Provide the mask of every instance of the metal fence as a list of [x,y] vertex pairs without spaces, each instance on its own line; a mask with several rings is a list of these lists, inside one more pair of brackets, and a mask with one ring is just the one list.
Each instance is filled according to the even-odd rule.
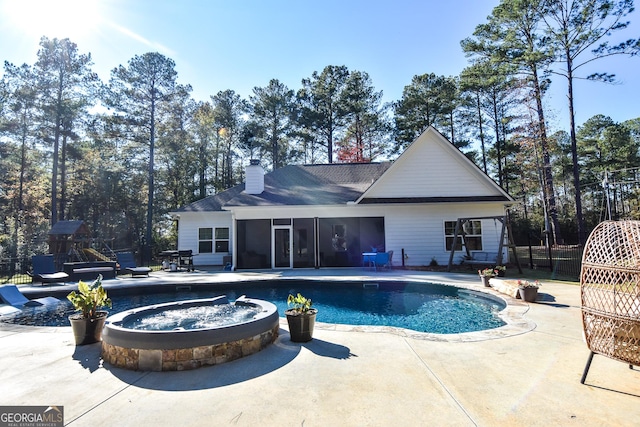
[[563,276],[579,280],[583,250],[582,245],[556,245],[550,248],[543,246],[520,246],[516,248],[518,258],[522,266],[534,269],[545,269],[551,272],[553,276]]
[[0,258],[0,284],[10,283],[15,284],[26,284],[31,283],[31,276],[27,273],[32,270],[31,258]]
[[[30,274],[32,271],[32,261],[30,257],[26,257],[24,258],[0,258],[0,285],[8,283],[19,285],[32,283],[32,278]],[[161,261],[154,258],[148,266],[155,270],[159,269],[161,265]]]

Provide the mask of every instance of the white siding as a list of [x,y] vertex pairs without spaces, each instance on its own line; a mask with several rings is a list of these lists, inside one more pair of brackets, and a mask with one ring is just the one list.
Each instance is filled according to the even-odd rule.
[[[393,260],[395,266],[402,265],[401,250],[405,249],[405,266],[418,266],[429,265],[433,258],[440,265],[448,265],[449,253],[446,249],[445,243],[444,226],[444,221],[454,221],[461,217],[497,216],[504,215],[504,207],[497,204],[478,204],[474,205],[464,204],[436,204],[420,206],[390,206],[385,217],[386,249],[394,251]],[[485,219],[482,223],[482,229],[483,251],[497,253],[502,226],[499,220]],[[455,252],[454,263],[459,263],[464,252]]]
[[[445,246],[444,221],[453,221],[460,217],[472,217],[504,215],[504,206],[500,203],[471,204],[388,205],[379,205],[332,207],[288,207],[257,209],[240,209],[236,213],[238,219],[358,217],[375,217],[380,216],[385,218],[386,249],[394,251],[393,262],[396,267],[402,265],[401,253],[404,248],[406,256],[405,265],[410,266],[428,265],[434,258],[440,266],[448,264],[449,254]],[[204,227],[228,227],[230,231],[230,249],[233,243],[232,215],[227,212],[189,213],[180,213],[178,249],[190,249],[198,254],[198,229]],[[501,230],[501,222],[489,219],[482,221],[483,250],[487,252],[497,252]],[[194,257],[194,265],[222,265],[226,253],[218,254],[199,254]],[[453,260],[458,264],[463,252],[457,252]]]
[[431,128],[421,135],[396,161],[391,167],[366,193],[364,197],[371,198],[381,197],[385,198],[410,197],[448,197],[471,196],[488,196],[503,195],[502,190],[444,138]]
[[[193,257],[194,265],[223,265],[223,257],[231,253],[214,253],[198,254],[198,232],[199,228],[229,228],[230,234],[229,248],[231,252],[233,246],[232,223],[232,217],[230,212],[181,212],[179,217],[178,250],[187,250],[191,249],[196,256]],[[215,242],[213,251],[215,251]]]

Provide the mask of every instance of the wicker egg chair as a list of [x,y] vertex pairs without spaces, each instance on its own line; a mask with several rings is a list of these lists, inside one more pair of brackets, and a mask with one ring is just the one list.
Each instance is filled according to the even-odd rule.
[[594,354],[599,354],[629,364],[629,368],[640,365],[640,221],[607,221],[599,224],[588,238],[582,258],[581,283],[582,317],[585,337],[590,354],[581,379],[581,384],[585,382]]

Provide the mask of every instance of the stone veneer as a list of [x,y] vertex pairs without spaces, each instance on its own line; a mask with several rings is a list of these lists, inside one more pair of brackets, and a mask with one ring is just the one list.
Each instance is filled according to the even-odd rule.
[[131,370],[152,371],[178,371],[194,369],[204,366],[224,363],[258,352],[275,341],[278,336],[279,326],[275,327],[256,336],[219,344],[188,348],[160,350],[156,349],[137,349],[120,347],[102,342],[102,356],[104,361],[118,367]]

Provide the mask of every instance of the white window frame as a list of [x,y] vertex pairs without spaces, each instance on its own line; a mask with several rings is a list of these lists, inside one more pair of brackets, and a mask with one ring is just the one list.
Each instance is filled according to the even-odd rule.
[[[471,241],[479,241],[479,247],[469,247],[469,251],[482,251],[484,246],[483,244],[482,227],[482,220],[471,220],[464,223],[465,241],[467,244]],[[444,237],[445,249],[448,253],[452,248],[448,245],[448,240],[453,240],[457,220],[452,221],[444,221],[443,227]],[[464,247],[460,246],[460,248],[456,247],[455,251],[463,251]],[[461,242],[461,234],[459,234],[457,239]],[[451,233],[448,233],[449,229]]]
[[[213,232],[214,232],[212,227],[199,227],[198,230],[198,253],[213,253],[214,248],[213,245]],[[201,234],[203,230],[210,230],[211,232],[211,238],[209,239],[205,238],[205,239],[201,238],[202,234]],[[207,251],[203,251],[202,248],[201,244],[203,243],[207,243],[208,241],[211,245],[211,250]]]
[[[230,227],[215,227],[213,231],[213,252],[216,253],[225,253],[225,254],[230,252]],[[226,242],[226,250],[218,250],[218,242]],[[226,230],[226,237],[218,237],[218,230]]]

